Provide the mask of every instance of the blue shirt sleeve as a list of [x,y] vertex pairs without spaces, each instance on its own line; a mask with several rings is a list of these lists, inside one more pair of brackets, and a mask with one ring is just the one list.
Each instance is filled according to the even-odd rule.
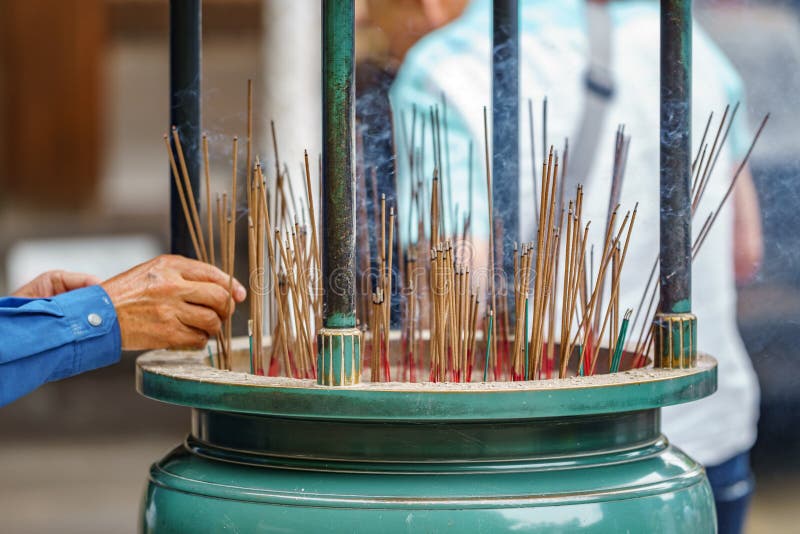
[[43,384],[115,363],[119,361],[121,350],[120,330],[115,311],[110,298],[100,286],[91,286],[62,294],[49,299],[0,298],[0,407],[29,393]]

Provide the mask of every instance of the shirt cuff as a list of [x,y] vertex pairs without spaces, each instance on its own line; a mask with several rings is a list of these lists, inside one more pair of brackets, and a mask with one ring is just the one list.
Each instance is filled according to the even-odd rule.
[[61,309],[73,335],[74,357],[72,364],[61,369],[56,369],[49,379],[55,380],[113,364],[119,361],[121,352],[121,334],[115,310],[110,298],[100,286],[90,286],[58,295],[52,299]]

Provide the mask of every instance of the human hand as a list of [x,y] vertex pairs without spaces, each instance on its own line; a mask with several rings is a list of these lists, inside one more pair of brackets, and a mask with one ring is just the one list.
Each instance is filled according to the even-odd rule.
[[103,288],[109,296],[115,308],[121,332],[122,348],[126,350],[139,350],[163,348],[200,348],[206,344],[208,337],[219,333],[222,322],[232,314],[236,303],[242,302],[246,296],[246,289],[235,279],[231,287],[229,277],[216,267],[180,256],[163,255],[137,266],[102,283]]
[[11,294],[15,297],[26,298],[49,298],[73,290],[94,285],[100,284],[101,280],[97,277],[89,274],[68,272],[61,270],[54,270],[43,273]]

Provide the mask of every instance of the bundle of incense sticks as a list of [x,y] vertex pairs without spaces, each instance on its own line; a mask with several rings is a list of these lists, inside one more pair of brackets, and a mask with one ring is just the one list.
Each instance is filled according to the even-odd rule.
[[[253,160],[253,84],[247,81],[247,131],[245,188],[246,192],[248,263],[250,290],[248,333],[250,340],[250,372],[261,375],[282,375],[300,378],[313,378],[316,374],[316,333],[321,321],[320,260],[308,154],[304,156],[305,205],[301,199],[299,209],[287,167],[281,170],[275,125],[271,123],[273,151],[276,161],[273,188],[269,187],[260,162]],[[238,191],[239,143],[237,137],[233,137],[231,191],[216,194],[216,209],[212,212],[209,146],[207,135],[202,137],[206,200],[206,231],[204,235],[178,132],[173,127],[171,144],[168,135],[164,136],[172,171],[196,256],[202,261],[219,266],[229,277],[231,292],[235,268],[236,225],[238,209]],[[232,320],[228,317],[215,341],[217,352],[209,351],[214,367],[231,370],[233,361],[231,345]],[[266,318],[272,326],[272,339],[269,352],[265,351],[264,324]],[[215,217],[217,221],[217,235],[215,240],[214,225]],[[271,213],[278,213],[277,219],[271,219]],[[215,249],[215,242],[219,243],[219,255]]]
[[[579,365],[585,374],[594,374],[602,340],[611,315],[619,312],[619,290],[622,270],[638,208],[627,214],[617,227],[616,223],[619,206],[614,207],[607,224],[599,268],[595,280],[588,275],[593,288],[587,299],[579,300],[580,288],[588,286],[585,261],[589,222],[584,225],[582,220],[583,188],[578,186],[575,197],[569,204],[564,228],[564,212],[558,214],[556,196],[559,189],[558,176],[559,159],[552,146],[541,174],[542,195],[539,201],[539,217],[536,242],[523,245],[521,255],[515,250],[514,263],[515,267],[514,288],[517,308],[511,369],[508,374],[511,380],[532,380],[551,376],[554,368],[555,340],[555,302],[558,297],[557,276],[562,245],[565,258],[561,271],[563,286],[561,293],[560,344],[559,348],[558,377],[566,377],[568,365],[577,345],[581,359]],[[607,304],[600,297],[600,288],[604,286],[610,265],[612,270],[610,278],[611,296]],[[533,325],[528,328],[529,310]],[[548,322],[550,333],[546,333]]]
[[[171,134],[172,144],[167,134],[164,135],[164,142],[168,153],[171,169],[196,256],[199,260],[217,266],[211,204],[208,147],[207,136],[203,136],[202,145],[205,167],[206,201],[206,225],[207,233],[205,237],[197,207],[194,192],[185,161],[183,149],[177,129],[173,126]],[[228,275],[229,283],[228,291],[232,291],[235,256],[235,226],[236,204],[235,194],[231,194],[229,203],[227,193],[223,193],[222,200],[217,194],[216,203],[216,214],[219,239],[219,266]],[[231,349],[232,323],[229,317],[223,322],[221,332],[215,339],[217,359],[212,356],[212,364],[221,369],[231,369]],[[234,156],[232,191],[236,192],[236,156],[238,140],[233,138]],[[180,173],[176,162],[175,153],[180,164]],[[206,247],[206,236],[209,242]]]
[[[280,197],[280,202],[272,208],[281,215],[273,228],[267,182],[260,163],[256,163],[250,188],[251,201],[249,229],[251,280],[258,288],[266,288],[265,248],[269,269],[269,284],[272,288],[271,292],[259,291],[251,305],[252,345],[254,349],[251,358],[255,374],[281,375],[299,378],[316,378],[316,333],[321,324],[320,260],[313,200],[311,190],[309,161],[307,151],[304,155],[304,168],[306,191],[306,207],[311,231],[299,221],[306,216],[296,206],[296,202],[292,200],[294,218],[290,218],[289,199],[295,199],[290,190],[291,180],[286,169],[282,172],[277,164],[274,196]],[[264,350],[263,319],[265,296],[270,296],[266,309],[271,310],[272,322],[271,349],[268,355]],[[273,139],[277,158],[277,143],[273,126]]]
[[414,249],[408,251],[408,255],[406,258],[404,271],[406,275],[403,285],[407,288],[403,311],[401,337],[401,377],[403,381],[415,382],[417,378],[417,370],[421,369],[422,363],[419,357],[422,353],[421,344],[421,337],[419,333],[419,297],[418,286],[415,279],[417,260]]
[[[458,206],[451,210],[450,194],[445,194],[439,165],[448,160],[441,155],[441,123],[437,108],[424,115],[412,110],[411,131],[402,130],[405,141],[416,139],[418,117],[421,146],[409,146],[406,155],[412,177],[410,218],[416,220],[416,241],[409,240],[399,252],[402,276],[398,278],[398,292],[405,298],[401,315],[399,360],[393,363],[389,346],[387,313],[394,287],[386,283],[394,267],[391,259],[386,263],[385,199],[378,200],[375,173],[359,170],[359,216],[367,220],[370,195],[375,223],[381,235],[373,239],[379,251],[369,260],[370,235],[363,224],[358,237],[363,272],[373,260],[378,267],[378,282],[359,306],[359,315],[372,340],[369,362],[372,380],[381,381],[391,376],[385,367],[397,364],[399,379],[413,381],[425,378],[419,371],[427,360],[430,381],[470,381],[474,377],[476,342],[483,336],[488,344],[484,366],[488,380],[527,380],[566,375],[571,356],[581,354],[585,374],[594,374],[602,340],[607,329],[610,353],[619,339],[620,316],[619,291],[623,264],[636,214],[635,208],[618,225],[616,201],[609,211],[598,269],[587,268],[589,223],[582,219],[583,189],[579,185],[568,209],[564,208],[567,145],[560,158],[552,147],[542,164],[541,191],[534,203],[538,223],[537,240],[514,249],[514,314],[509,313],[508,298],[497,293],[494,276],[489,276],[482,336],[478,336],[479,292],[470,273],[472,257],[460,258],[457,252],[459,238],[467,242],[472,210],[468,208],[460,219]],[[619,198],[629,139],[622,128],[618,130],[610,202]],[[489,271],[502,260],[502,228],[489,225]],[[488,219],[493,221],[492,186],[486,115],[484,111]],[[434,166],[431,181],[424,179],[426,130],[430,133]],[[605,302],[601,291],[608,284],[612,296]],[[427,334],[429,351],[423,355],[421,340]],[[407,225],[397,224],[398,228],[413,228],[411,219]],[[420,257],[430,257],[430,262],[419,262]],[[493,318],[491,330],[487,324],[489,315]],[[557,317],[558,303],[562,316]]]
[[[380,209],[380,237],[378,243],[378,256],[375,261],[378,269],[369,317],[370,345],[371,357],[369,361],[370,369],[370,377],[373,382],[389,382],[392,378],[389,360],[389,340],[392,299],[392,274],[394,250],[394,240],[395,218],[394,207],[389,208],[389,221],[387,226],[386,217],[386,196],[381,194]],[[388,228],[389,240],[385,239]]]
[[445,381],[459,382],[470,381],[474,364],[474,351],[478,301],[476,293],[472,286],[469,268],[455,259],[453,245],[449,242],[441,242],[431,250],[431,260],[430,279],[432,303],[432,321],[430,333],[430,380],[434,382]]
[[[637,365],[642,365],[652,345],[653,302],[658,289],[651,283],[656,263],[635,319],[631,324],[632,309],[622,314],[619,298],[623,269],[638,208],[621,215],[619,201],[630,139],[621,127],[617,130],[608,209],[603,242],[597,246],[587,244],[589,223],[581,218],[583,190],[579,186],[575,197],[564,210],[564,187],[557,182],[559,161],[552,146],[541,176],[541,193],[535,203],[538,225],[536,242],[522,245],[521,253],[515,249],[515,316],[523,318],[509,328],[506,299],[496,293],[492,277],[489,286],[488,309],[495,320],[494,327],[484,326],[484,337],[487,341],[486,377],[498,379],[534,379],[567,376],[570,360],[578,357],[579,374],[595,374],[602,344],[608,347],[607,367],[614,372],[620,371],[622,348],[641,311],[646,318],[636,347]],[[417,210],[419,243],[425,240],[422,221],[427,217],[430,222],[430,244],[433,248],[429,275],[431,291],[448,292],[447,273],[456,272],[457,264],[446,259],[448,247],[436,248],[445,233],[439,217],[442,204],[438,167],[434,166],[428,203],[423,200],[428,190],[418,178],[423,164],[424,147],[409,148],[408,154],[412,175],[412,211]],[[451,342],[446,300],[434,295],[426,301],[432,316],[428,323],[431,334],[431,380],[453,380],[456,360],[451,357],[455,345]],[[711,116],[693,164],[692,209],[696,210],[707,187],[736,111],[726,123],[727,109],[712,145],[704,143],[711,121]],[[711,212],[700,229],[693,246],[693,258],[697,254],[734,187],[766,122],[766,116],[754,137],[753,142],[717,209]],[[502,252],[494,235],[503,229],[490,226],[489,262],[493,270]],[[488,142],[486,138],[487,179],[489,219],[493,221],[490,167],[488,163]],[[510,337],[512,345],[508,364],[501,357]],[[442,161],[436,154],[439,148],[433,133],[434,164]],[[422,314],[415,310],[413,328],[421,330],[418,319]],[[561,302],[561,318],[556,318],[556,300]],[[429,127],[436,133],[437,125],[434,114]],[[420,300],[416,287],[413,292],[415,307]],[[651,297],[647,309],[642,306],[649,292]],[[560,321],[559,343],[554,324]],[[430,204],[430,211],[426,214],[420,208]],[[562,159],[565,168],[567,151],[566,145]],[[528,262],[536,267],[530,276]],[[518,339],[524,331],[527,343]],[[563,266],[559,268],[561,252],[564,256]],[[413,132],[403,138],[414,139]]]

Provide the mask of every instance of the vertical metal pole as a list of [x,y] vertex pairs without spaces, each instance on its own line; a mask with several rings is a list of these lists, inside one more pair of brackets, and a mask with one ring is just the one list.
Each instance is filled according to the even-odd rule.
[[[193,190],[198,204],[200,191],[199,180],[201,165],[201,53],[202,31],[201,20],[202,0],[170,0],[170,125],[177,126]],[[170,198],[171,252],[195,258],[195,253],[174,182],[170,174]]]
[[519,241],[519,21],[518,17],[519,0],[493,0],[493,22],[492,31],[493,39],[492,62],[492,167],[494,212],[502,223],[503,231],[503,266],[506,292],[509,296],[509,312],[513,315],[514,308],[512,287],[513,281],[513,257],[510,251],[513,243]]
[[323,327],[319,334],[318,346],[318,383],[326,385],[343,385],[357,383],[360,378],[360,332],[356,327],[355,301],[356,283],[355,236],[355,91],[354,0],[322,0],[322,17],[323,171],[321,211],[322,227]]
[[660,57],[660,295],[660,313],[657,319],[656,346],[656,364],[666,367],[685,366],[694,354],[696,322],[691,314],[691,113],[692,23],[691,0],[661,0]]

